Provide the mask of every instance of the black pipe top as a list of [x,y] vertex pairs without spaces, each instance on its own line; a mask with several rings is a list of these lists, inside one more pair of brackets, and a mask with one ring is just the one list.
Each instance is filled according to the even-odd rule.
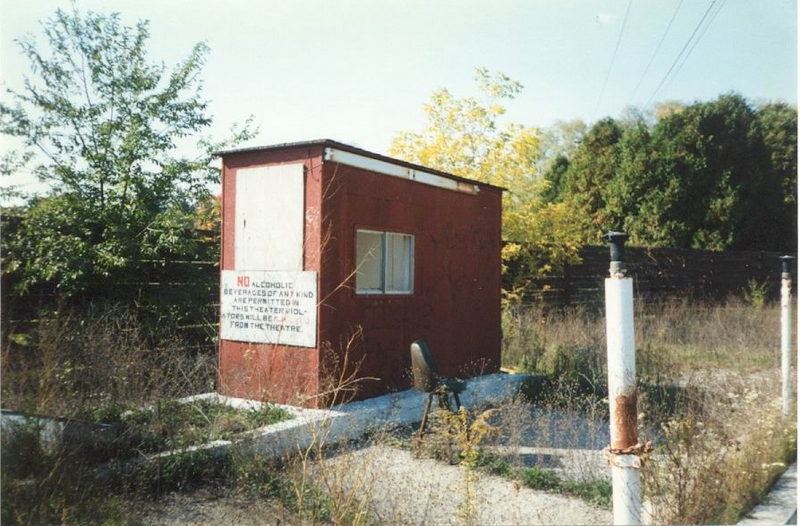
[[778,257],[781,261],[782,267],[782,273],[787,274],[791,273],[791,264],[795,257],[788,255]]
[[624,244],[629,235],[622,232],[610,231],[602,237],[608,241],[610,250],[610,262],[621,262],[624,257]]

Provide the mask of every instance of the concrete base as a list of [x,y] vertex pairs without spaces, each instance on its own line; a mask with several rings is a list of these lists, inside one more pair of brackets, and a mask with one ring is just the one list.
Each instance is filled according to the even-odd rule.
[[[328,410],[301,408],[275,404],[288,410],[294,415],[293,419],[281,422],[250,432],[243,438],[236,440],[237,444],[268,456],[279,456],[295,451],[304,449],[321,440],[328,444],[355,439],[371,432],[377,431],[388,424],[399,425],[415,423],[421,419],[423,407],[427,394],[412,389],[360,401],[338,405]],[[509,398],[517,392],[521,383],[529,375],[497,373],[468,379],[466,390],[461,396],[462,405],[471,408],[481,404],[501,401]],[[236,407],[257,408],[262,404],[256,401],[229,397],[211,392],[182,399],[188,401],[205,398]],[[190,448],[186,450],[227,448],[233,445],[231,441],[221,440]],[[166,452],[158,455],[167,455],[174,452]]]
[[[328,444],[355,439],[390,424],[399,425],[418,422],[421,417],[426,394],[413,389],[361,401],[338,405],[330,409],[309,409],[277,404],[272,404],[290,411],[294,418],[257,429],[233,440],[219,440],[176,450],[160,452],[137,459],[137,462],[168,456],[181,452],[203,450],[224,451],[234,444],[267,456],[278,456],[304,449],[321,441]],[[527,375],[498,373],[469,379],[466,390],[461,396],[462,403],[467,407],[473,407],[479,404],[504,400],[514,395]],[[4,411],[2,417],[2,433],[12,433],[23,424],[35,424],[46,444],[58,445],[77,421],[48,417],[30,416]],[[229,397],[215,393],[205,393],[183,398],[183,402],[203,399],[212,400],[235,407],[247,409],[257,408],[264,404],[258,401]],[[92,424],[92,437],[109,426]],[[81,436],[87,441],[89,436],[84,432]]]
[[65,443],[75,446],[93,449],[114,447],[114,442],[117,437],[113,426],[78,419],[37,415],[29,415],[12,411],[2,410],[0,420],[0,435],[12,436],[19,432],[28,433],[38,433],[42,446],[49,452],[54,452],[61,444]]

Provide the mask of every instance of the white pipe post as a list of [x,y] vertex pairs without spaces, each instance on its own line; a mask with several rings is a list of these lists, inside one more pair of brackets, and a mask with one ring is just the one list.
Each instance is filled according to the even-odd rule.
[[608,387],[610,410],[610,443],[608,453],[612,471],[612,499],[613,523],[617,525],[638,525],[641,521],[641,470],[640,447],[637,434],[637,407],[633,305],[633,279],[626,277],[622,258],[626,234],[610,231],[606,236],[610,243],[611,251],[610,277],[605,280],[606,324],[608,364]]
[[782,387],[782,404],[783,416],[789,420],[792,408],[791,360],[792,332],[792,300],[791,293],[792,281],[790,264],[793,256],[781,256],[782,268],[781,293],[781,365]]

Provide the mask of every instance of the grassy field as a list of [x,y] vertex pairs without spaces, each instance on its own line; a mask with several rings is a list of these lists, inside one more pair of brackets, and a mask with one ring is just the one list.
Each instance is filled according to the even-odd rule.
[[[733,298],[721,304],[698,305],[686,301],[636,307],[635,331],[639,402],[639,427],[656,434],[656,447],[644,469],[645,496],[657,523],[733,523],[758,502],[785,467],[796,458],[796,417],[782,419],[780,403],[779,306],[748,298]],[[591,412],[606,407],[605,323],[601,313],[580,308],[549,313],[536,308],[520,308],[507,311],[504,320],[504,359],[507,367],[536,374],[527,391],[529,398],[540,403],[570,408],[581,404]]]
[[[794,417],[787,422],[781,417],[779,400],[778,307],[749,299],[710,305],[675,302],[636,308],[636,333],[640,428],[657,442],[644,469],[644,490],[649,509],[658,523],[731,523],[757,501],[796,453]],[[120,470],[108,464],[109,455],[66,444],[46,444],[35,429],[21,429],[17,434],[2,434],[2,523],[137,523],[154,518],[143,511],[201,491],[225,505],[237,522],[258,524],[264,513],[284,523],[369,524],[378,521],[369,508],[370,486],[349,484],[354,472],[380,471],[380,466],[355,466],[325,462],[338,453],[319,435],[310,447],[282,459],[266,460],[237,447],[220,456],[198,450]],[[511,484],[577,497],[600,506],[608,506],[609,486],[603,477],[582,477],[516,462],[525,432],[573,443],[576,453],[569,461],[575,472],[592,472],[600,444],[578,445],[588,426],[607,418],[604,321],[601,312],[579,309],[546,312],[536,307],[517,307],[504,312],[504,366],[533,374],[518,397],[496,408],[473,408],[473,414],[438,415],[420,454],[463,467],[463,483],[453,490],[463,498],[454,522],[475,523],[475,488],[481,477],[502,476]],[[22,360],[19,349],[3,349],[3,406],[17,410],[109,421],[155,427],[159,445],[141,440],[139,453],[225,436],[270,421],[275,415],[241,415],[210,407],[187,408],[174,405],[175,397],[211,390],[213,360],[179,352],[180,341],[165,341],[153,347],[132,311],[116,308],[90,320],[77,320],[66,313],[44,325],[25,344]],[[357,447],[373,444],[412,448],[409,435],[377,432]],[[233,511],[237,506],[259,511],[256,518]],[[159,408],[154,412],[134,409],[145,406]],[[497,452],[499,443],[512,454]]]
[[[777,305],[754,305],[741,299],[733,298],[721,304],[696,304],[685,300],[658,304],[635,302],[635,336],[639,374],[677,376],[684,373],[711,368],[720,368],[746,373],[779,366],[779,309]],[[599,353],[593,367],[604,360],[605,324],[602,311],[581,307],[550,311],[526,306],[508,309],[503,315],[503,361],[506,366],[533,372],[554,373],[565,354],[586,349]]]

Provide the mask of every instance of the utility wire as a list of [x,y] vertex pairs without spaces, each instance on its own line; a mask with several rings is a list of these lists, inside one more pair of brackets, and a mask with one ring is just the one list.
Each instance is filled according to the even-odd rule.
[[714,22],[714,21],[724,6],[727,0],[720,0],[720,3],[718,7],[713,13],[709,19],[707,24],[705,25],[696,39],[671,77],[664,86],[667,87],[673,82],[699,42],[702,40],[708,29]]
[[709,6],[689,37],[679,53],[676,57],[669,69],[660,82],[647,101],[645,105],[649,105],[655,96],[662,87],[687,49],[703,23],[706,19],[714,6],[717,0],[712,0]]
[[632,4],[632,0],[629,0],[624,17],[622,25],[609,66],[605,79],[602,86],[600,94],[597,101],[593,115],[593,121],[596,116],[601,102],[603,98],[607,85],[622,39],[624,33],[630,10]]
[[675,9],[670,20],[663,33],[661,38],[650,59],[630,97],[630,101],[632,102],[649,70],[663,43],[676,17],[684,0],[680,0]]

